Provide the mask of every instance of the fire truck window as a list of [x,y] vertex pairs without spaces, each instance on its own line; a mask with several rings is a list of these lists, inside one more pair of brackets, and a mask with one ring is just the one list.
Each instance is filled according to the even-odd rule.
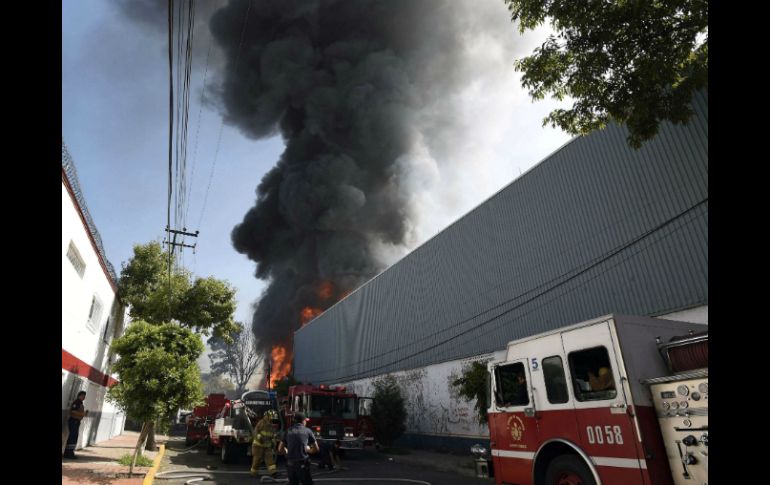
[[352,397],[338,397],[334,399],[334,412],[336,416],[345,419],[355,419],[356,417],[355,399]]
[[614,399],[617,394],[611,364],[606,347],[596,347],[570,353],[569,361],[573,382],[573,386],[576,398],[580,401],[588,401]]
[[547,397],[550,404],[567,403],[569,399],[566,380],[561,357],[554,356],[543,359],[542,366],[546,389]]
[[497,404],[504,407],[513,406],[523,406],[529,404],[529,398],[524,367],[522,363],[516,363],[512,364],[498,366],[495,371],[496,375],[496,389],[495,396]]
[[319,417],[332,416],[333,412],[333,400],[332,396],[322,395],[314,395],[310,397],[310,403],[307,416],[317,418]]

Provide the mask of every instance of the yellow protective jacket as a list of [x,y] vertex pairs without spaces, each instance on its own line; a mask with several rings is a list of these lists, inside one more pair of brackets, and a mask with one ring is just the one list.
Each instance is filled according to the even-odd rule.
[[271,420],[268,418],[262,418],[257,424],[255,430],[255,435],[253,441],[257,446],[266,447],[273,447],[274,432]]

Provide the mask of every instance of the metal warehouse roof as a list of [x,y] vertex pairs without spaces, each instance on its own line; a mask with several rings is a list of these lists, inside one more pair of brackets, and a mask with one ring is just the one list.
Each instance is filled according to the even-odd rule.
[[308,382],[340,382],[433,364],[503,349],[508,341],[611,313],[656,315],[708,304],[708,97],[705,91],[693,98],[694,115],[687,125],[662,124],[659,134],[636,151],[627,146],[627,129],[614,125],[588,136],[576,138],[469,213],[295,333],[295,378]]

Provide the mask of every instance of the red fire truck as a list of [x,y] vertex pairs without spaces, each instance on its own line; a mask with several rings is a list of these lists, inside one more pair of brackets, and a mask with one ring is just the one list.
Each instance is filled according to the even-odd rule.
[[[543,485],[666,485],[674,483],[707,484],[708,430],[708,363],[707,342],[691,333],[706,330],[706,325],[635,316],[609,315],[560,329],[510,342],[504,360],[489,363],[491,394],[488,418],[492,459],[496,484]],[[672,339],[679,344],[681,366],[666,368],[666,362],[658,353]],[[673,389],[656,389],[653,385],[673,385]]]
[[373,399],[366,397],[359,397],[355,394],[346,392],[346,388],[341,386],[331,387],[324,385],[317,386],[307,385],[296,385],[289,388],[289,420],[294,412],[303,412],[308,418],[307,426],[311,428],[319,440],[332,442],[339,439],[342,449],[351,450],[360,449],[374,444],[374,430],[370,415]]
[[218,411],[222,409],[226,400],[224,394],[211,394],[205,398],[205,402],[203,406],[198,406],[194,408],[192,414],[188,415],[186,419],[186,431],[185,446],[189,446],[202,440],[208,436],[208,428],[209,424],[215,417]]

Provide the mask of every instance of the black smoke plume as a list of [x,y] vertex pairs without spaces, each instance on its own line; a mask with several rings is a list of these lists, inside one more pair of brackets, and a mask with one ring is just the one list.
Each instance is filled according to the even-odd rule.
[[[257,201],[231,233],[234,248],[256,262],[256,276],[270,283],[255,307],[252,326],[262,349],[269,351],[275,344],[290,345],[292,332],[300,328],[303,307],[326,308],[382,270],[388,264],[380,249],[407,247],[414,223],[408,181],[425,158],[436,159],[451,146],[457,94],[475,75],[468,43],[485,35],[486,15],[506,15],[504,7],[491,10],[469,1],[415,0],[330,0],[309,1],[259,0],[234,0],[213,14],[210,23],[211,33],[226,56],[220,90],[225,121],[238,127],[245,135],[255,139],[281,134],[286,150],[256,188]],[[448,141],[437,148],[435,140]],[[331,283],[332,293],[324,293]]]

